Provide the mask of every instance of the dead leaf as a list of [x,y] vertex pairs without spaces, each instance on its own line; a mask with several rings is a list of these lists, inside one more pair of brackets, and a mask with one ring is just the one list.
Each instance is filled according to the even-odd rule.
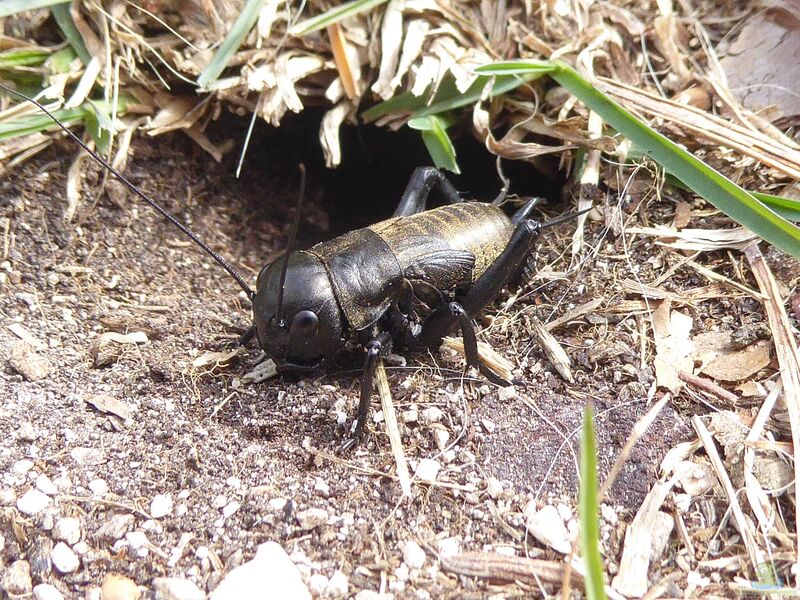
[[698,371],[714,379],[724,381],[742,381],[767,366],[770,361],[770,345],[768,341],[760,340],[740,350],[736,350],[731,347],[731,332],[706,332],[693,337],[692,341],[696,347],[693,359],[702,363]]
[[663,300],[653,313],[653,326],[656,349],[656,355],[654,362],[656,372],[657,384],[667,388],[675,394],[684,386],[679,376],[680,370],[689,373],[694,373],[693,355],[694,345],[689,337],[693,323],[692,318],[678,311],[670,311],[670,304],[668,300]]
[[208,367],[213,370],[214,368],[224,366],[232,359],[243,351],[242,347],[229,351],[206,352],[194,359],[191,366],[196,369],[200,369]]

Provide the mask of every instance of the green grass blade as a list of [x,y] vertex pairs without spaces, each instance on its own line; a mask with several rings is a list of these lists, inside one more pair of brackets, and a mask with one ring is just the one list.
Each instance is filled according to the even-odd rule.
[[540,73],[546,66],[554,69],[548,72],[556,81],[600,116],[610,126],[629,139],[666,170],[682,181],[694,192],[701,196],[723,212],[767,241],[794,256],[800,258],[800,229],[759,201],[752,195],[684,149],[638,120],[615,101],[596,89],[569,66],[561,62],[549,63],[538,61],[506,61],[477,68],[476,72],[483,74],[518,74],[528,71]]
[[0,0],[0,18],[13,15],[20,12],[49,7],[55,5],[68,3],[71,0]]
[[85,66],[88,65],[92,57],[85,44],[82,36],[75,25],[70,9],[69,4],[60,4],[55,6],[51,9],[51,13],[65,37]]
[[51,73],[62,74],[69,72],[72,61],[76,58],[77,54],[73,47],[67,46],[51,54],[47,60],[46,65]]
[[351,0],[353,1],[336,6],[321,14],[305,20],[301,21],[291,28],[290,34],[300,36],[317,31],[352,16],[371,10],[371,9],[389,1],[387,0]]
[[[406,92],[374,106],[363,112],[360,117],[367,123],[389,114],[402,113],[411,113],[413,117],[419,117],[473,105],[479,101],[489,78],[481,76],[467,90],[462,93],[456,87],[451,77],[443,81],[432,102],[428,105],[427,95],[415,96],[410,92]],[[524,75],[504,76],[496,77],[491,92],[491,96],[502,95],[542,75],[529,73]]]
[[770,194],[759,192],[750,192],[756,199],[770,207],[775,212],[779,214],[786,219],[797,222],[800,221],[800,201]]
[[605,570],[600,552],[600,537],[598,491],[597,457],[593,421],[593,413],[591,405],[587,405],[584,411],[581,444],[581,453],[579,503],[580,537],[581,552],[586,568],[585,585],[586,597],[591,600],[601,600],[606,598],[604,586],[604,574]]
[[[50,118],[42,114],[37,114],[10,121],[0,123],[0,141],[43,131],[57,126]],[[84,119],[86,112],[84,106],[71,109],[62,109],[53,112],[53,115],[65,124],[70,124]]]
[[209,85],[216,81],[223,71],[232,57],[238,50],[246,36],[255,24],[265,0],[249,0],[225,39],[208,65],[201,73],[196,84],[202,89],[208,89]]
[[408,122],[409,127],[421,131],[423,141],[437,168],[446,169],[459,175],[460,171],[458,166],[454,147],[446,131],[448,123],[444,118],[434,115],[430,115],[413,119]]
[[37,49],[17,49],[4,52],[0,52],[0,69],[4,69],[22,66],[37,66],[43,64],[50,54],[49,51]]

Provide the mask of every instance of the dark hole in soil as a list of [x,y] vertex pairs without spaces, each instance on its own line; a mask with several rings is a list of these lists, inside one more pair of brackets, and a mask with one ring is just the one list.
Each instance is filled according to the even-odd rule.
[[[288,181],[298,178],[297,165],[302,162],[306,165],[309,175],[309,201],[316,197],[330,216],[330,237],[373,223],[390,216],[398,203],[414,169],[432,162],[418,132],[404,127],[395,132],[373,125],[343,126],[341,132],[342,164],[334,169],[326,168],[318,134],[324,112],[320,109],[308,108],[298,115],[287,115],[278,129],[259,121],[254,128],[243,170],[243,177],[257,177],[265,172]],[[502,185],[497,173],[496,160],[471,133],[469,123],[450,130],[462,174],[447,174],[455,186],[469,198],[490,201],[495,198]],[[511,184],[510,193],[525,196],[541,196],[558,203],[563,180],[545,176],[531,164],[518,161],[503,161],[502,167]],[[237,148],[228,155],[232,174],[246,133],[248,121],[228,114],[211,129],[211,135],[229,137],[237,142]],[[434,194],[431,200],[433,206],[438,204],[439,198]]]

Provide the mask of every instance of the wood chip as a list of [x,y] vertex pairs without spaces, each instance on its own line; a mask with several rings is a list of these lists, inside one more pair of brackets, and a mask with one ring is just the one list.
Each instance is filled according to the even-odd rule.
[[108,394],[88,394],[83,396],[83,400],[97,409],[102,412],[112,414],[117,416],[124,420],[130,419],[136,408]]
[[532,318],[531,322],[534,334],[541,345],[548,359],[562,377],[568,382],[573,383],[574,379],[571,372],[571,362],[569,357],[556,339],[545,328],[536,318]]

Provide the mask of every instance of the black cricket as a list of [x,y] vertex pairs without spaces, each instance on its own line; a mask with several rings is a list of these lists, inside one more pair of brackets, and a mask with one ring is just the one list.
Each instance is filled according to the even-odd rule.
[[[502,196],[491,203],[466,201],[440,171],[431,167],[416,168],[392,218],[302,250],[292,250],[300,215],[302,192],[286,254],[261,269],[254,292],[232,267],[185,226],[104,160],[36,101],[0,84],[2,88],[35,104],[85,150],[130,189],[184,233],[229,273],[252,301],[253,325],[239,341],[246,345],[255,335],[261,348],[273,359],[279,372],[311,373],[326,369],[347,342],[358,342],[366,351],[355,425],[343,449],[356,445],[364,429],[374,385],[374,372],[379,359],[395,348],[416,349],[438,345],[444,336],[461,329],[467,364],[478,369],[492,384],[510,385],[484,366],[479,357],[473,320],[521,270],[543,229],[582,214],[566,215],[542,224],[530,218],[537,199],[530,200],[510,217],[499,207]],[[444,206],[426,211],[427,198],[435,186],[447,202]]]

